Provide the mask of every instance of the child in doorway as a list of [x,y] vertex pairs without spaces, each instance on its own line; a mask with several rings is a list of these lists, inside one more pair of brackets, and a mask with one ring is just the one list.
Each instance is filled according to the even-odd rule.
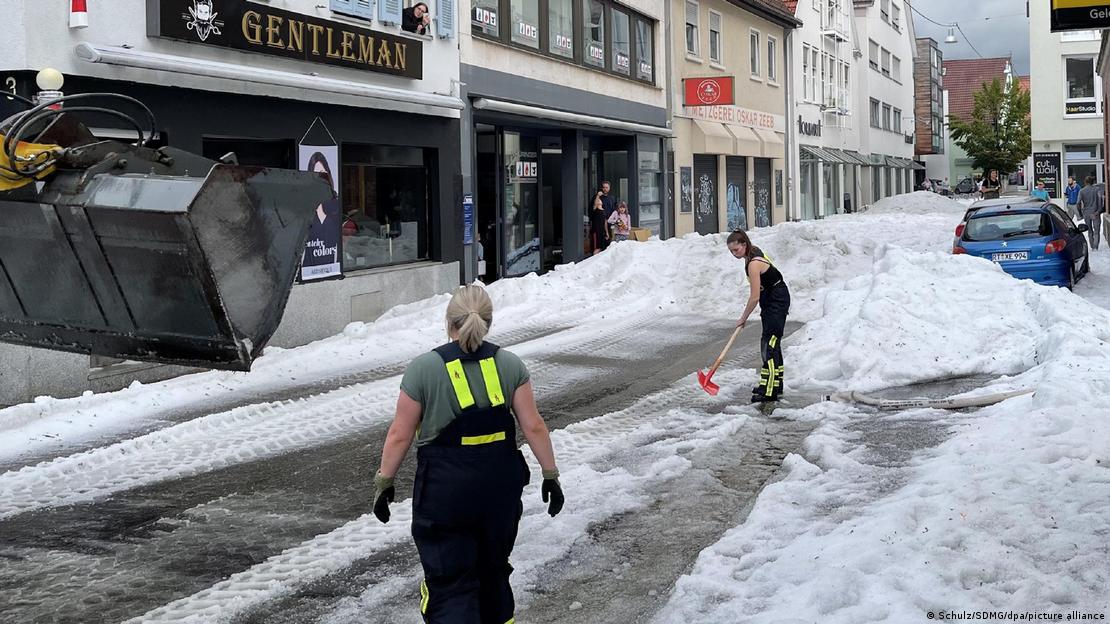
[[626,202],[622,201],[618,205],[617,210],[607,219],[607,223],[615,226],[614,231],[613,242],[627,241],[631,231],[631,223]]

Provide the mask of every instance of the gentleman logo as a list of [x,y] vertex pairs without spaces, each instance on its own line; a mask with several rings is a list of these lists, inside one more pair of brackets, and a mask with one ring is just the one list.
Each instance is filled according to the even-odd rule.
[[200,41],[205,42],[210,35],[222,35],[221,28],[225,23],[217,18],[218,13],[214,9],[214,0],[193,0],[192,5],[188,10],[188,14],[182,14],[182,18],[186,21],[187,29],[195,32]]
[[701,102],[707,105],[715,104],[721,99],[722,89],[716,80],[707,79],[700,82],[697,86],[696,90],[697,96]]

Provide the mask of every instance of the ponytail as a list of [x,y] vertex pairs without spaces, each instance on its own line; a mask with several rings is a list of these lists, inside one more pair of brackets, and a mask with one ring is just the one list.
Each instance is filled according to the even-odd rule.
[[469,353],[476,351],[488,333],[492,320],[492,302],[488,294],[482,287],[475,285],[466,285],[458,289],[447,306],[446,319],[448,331],[457,333],[457,339],[463,351]]

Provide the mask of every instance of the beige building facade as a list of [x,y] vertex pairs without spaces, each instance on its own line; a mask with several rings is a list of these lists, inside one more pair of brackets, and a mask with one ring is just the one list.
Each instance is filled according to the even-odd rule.
[[780,2],[767,0],[686,0],[673,3],[672,19],[673,97],[672,117],[675,201],[673,205],[676,236],[694,232],[705,234],[767,226],[784,221],[788,213],[787,146],[789,142],[787,106],[792,81],[788,79],[789,35],[800,24]]

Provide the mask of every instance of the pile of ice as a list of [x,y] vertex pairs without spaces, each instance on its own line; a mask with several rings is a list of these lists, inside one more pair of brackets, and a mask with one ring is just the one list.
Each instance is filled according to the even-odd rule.
[[961,213],[966,209],[966,205],[929,191],[916,191],[916,192],[888,197],[880,200],[871,205],[868,212],[881,214],[894,213],[913,215],[920,215],[949,212],[953,213],[957,212]]

